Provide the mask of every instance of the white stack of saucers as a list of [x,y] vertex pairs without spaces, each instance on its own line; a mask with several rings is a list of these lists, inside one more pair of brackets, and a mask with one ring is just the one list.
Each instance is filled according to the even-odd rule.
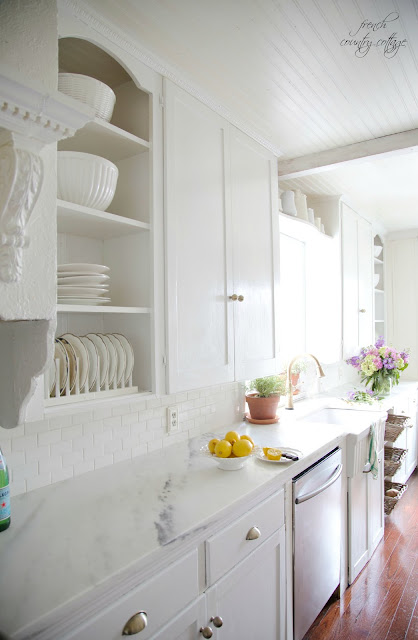
[[57,268],[57,293],[58,303],[63,304],[96,305],[102,305],[110,303],[109,290],[109,266],[85,263],[70,263],[68,264],[60,264]]

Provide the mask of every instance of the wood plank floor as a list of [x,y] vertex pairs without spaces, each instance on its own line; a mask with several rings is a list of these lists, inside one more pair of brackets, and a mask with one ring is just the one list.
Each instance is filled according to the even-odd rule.
[[418,640],[418,473],[416,469],[408,482],[408,489],[390,515],[385,517],[385,531],[384,540],[380,543],[368,564],[340,599],[328,604],[317,618],[303,639],[306,640]]

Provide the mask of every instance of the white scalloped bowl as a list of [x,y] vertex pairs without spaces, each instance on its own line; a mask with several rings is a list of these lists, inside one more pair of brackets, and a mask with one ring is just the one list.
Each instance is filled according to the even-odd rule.
[[59,151],[57,155],[57,195],[59,199],[103,211],[107,209],[114,197],[118,176],[118,168],[110,161],[102,157],[81,152],[65,151]]
[[254,451],[247,456],[243,457],[229,458],[220,458],[210,453],[206,444],[200,448],[200,452],[203,456],[211,459],[220,469],[225,470],[232,471],[240,469],[247,465],[249,461],[253,456]]
[[63,93],[75,99],[92,107],[95,111],[96,116],[108,122],[109,122],[112,116],[116,98],[115,94],[111,88],[104,83],[94,78],[80,74],[68,73],[59,73],[58,78],[58,90]]

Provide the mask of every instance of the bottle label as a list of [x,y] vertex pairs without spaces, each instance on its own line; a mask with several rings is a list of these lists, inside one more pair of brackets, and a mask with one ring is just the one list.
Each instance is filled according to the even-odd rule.
[[0,488],[0,522],[9,518],[11,514],[10,501],[10,490],[8,484],[7,486]]
[[5,470],[5,463],[3,458],[0,454],[0,471]]

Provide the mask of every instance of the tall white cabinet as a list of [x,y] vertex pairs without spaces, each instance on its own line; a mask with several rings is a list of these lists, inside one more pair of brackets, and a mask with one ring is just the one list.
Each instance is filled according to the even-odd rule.
[[342,263],[343,303],[343,357],[347,358],[357,354],[360,348],[371,344],[374,338],[373,321],[373,274],[372,225],[344,202],[341,202]]
[[165,80],[165,154],[167,327],[168,349],[168,386],[170,392],[200,387],[275,373],[277,369],[278,342],[276,332],[277,283],[278,279],[277,214],[278,193],[276,163],[273,155],[190,95],[170,82]]

